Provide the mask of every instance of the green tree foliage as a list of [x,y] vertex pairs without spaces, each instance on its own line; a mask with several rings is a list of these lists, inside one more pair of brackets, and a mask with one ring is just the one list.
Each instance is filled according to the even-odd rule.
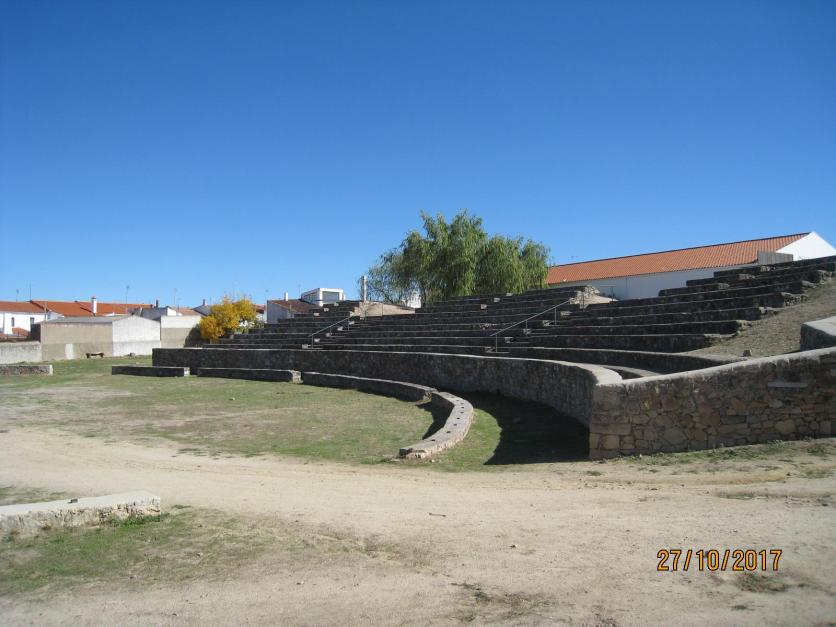
[[233,331],[239,331],[254,325],[257,318],[257,313],[254,305],[250,299],[244,298],[234,301],[226,295],[221,302],[212,306],[208,315],[202,318],[199,324],[200,335],[205,341],[215,342]]
[[519,237],[510,238],[499,235],[489,236],[486,232],[481,219],[462,210],[449,223],[442,214],[435,217],[422,213],[423,233],[416,231],[409,232],[399,247],[384,253],[367,273],[370,299],[403,304],[413,294],[418,294],[424,304],[464,295],[522,291],[543,286],[547,271],[548,250],[543,244]]

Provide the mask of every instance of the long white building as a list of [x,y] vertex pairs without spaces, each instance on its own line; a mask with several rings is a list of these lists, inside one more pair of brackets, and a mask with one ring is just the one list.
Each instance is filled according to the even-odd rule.
[[547,283],[552,286],[590,285],[600,290],[602,294],[619,299],[656,297],[661,289],[685,286],[687,280],[712,277],[715,271],[737,268],[760,263],[764,264],[824,257],[836,255],[836,248],[814,232],[788,235],[627,256],[552,266],[547,276]]

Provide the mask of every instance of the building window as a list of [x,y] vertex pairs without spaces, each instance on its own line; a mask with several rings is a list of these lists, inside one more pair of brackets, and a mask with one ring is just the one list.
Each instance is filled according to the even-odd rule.
[[13,317],[11,317],[11,326],[14,327],[15,325],[15,318]]
[[30,329],[35,323],[35,319],[34,317],[30,317],[29,321],[30,325]]

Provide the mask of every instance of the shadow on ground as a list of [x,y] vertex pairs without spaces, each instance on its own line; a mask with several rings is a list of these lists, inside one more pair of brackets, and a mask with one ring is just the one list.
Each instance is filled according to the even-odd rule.
[[[482,418],[495,419],[500,429],[499,442],[485,465],[504,465],[577,461],[587,460],[589,456],[589,429],[569,416],[543,404],[485,393],[457,394],[472,404],[474,408],[489,415]],[[442,410],[434,410],[426,406],[433,415],[433,422],[422,438],[427,438],[443,426],[447,414]]]

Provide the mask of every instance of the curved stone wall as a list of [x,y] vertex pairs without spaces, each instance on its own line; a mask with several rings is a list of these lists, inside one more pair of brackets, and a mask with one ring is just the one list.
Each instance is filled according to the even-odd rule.
[[434,353],[419,353],[260,349],[216,350],[215,349],[155,349],[153,359],[154,365],[180,365],[198,369],[210,367],[291,369],[306,372],[325,372],[416,383],[455,392],[481,391],[547,404],[587,425],[590,423],[593,391],[596,385],[621,383],[619,374],[605,368],[548,360]]

